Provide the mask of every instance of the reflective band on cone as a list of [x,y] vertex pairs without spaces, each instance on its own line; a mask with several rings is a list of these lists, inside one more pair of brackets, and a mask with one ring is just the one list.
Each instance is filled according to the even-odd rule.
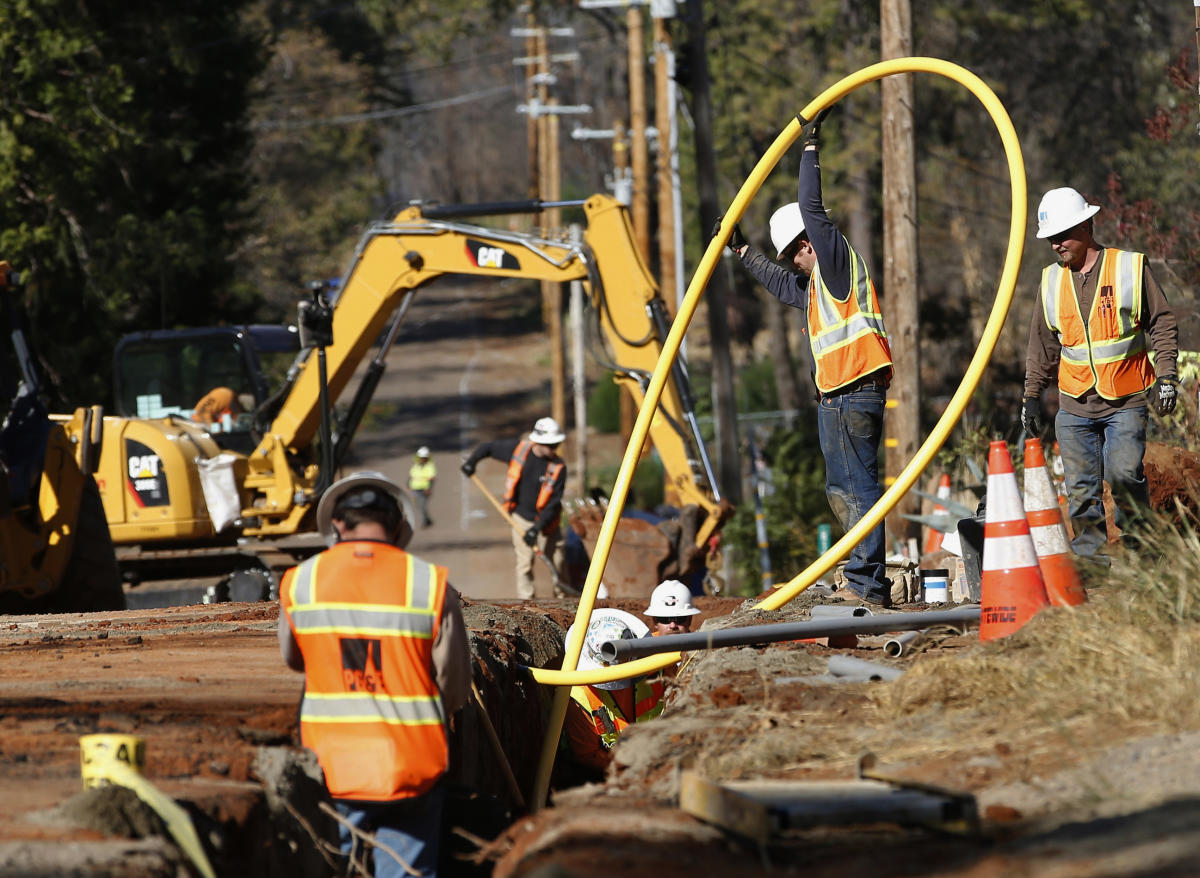
[[990,446],[982,571],[980,639],[988,640],[1004,637],[1017,631],[1042,608],[1049,604],[1032,538],[1006,444],[1002,441],[993,441]]
[[[929,527],[923,554],[930,554],[941,549],[944,533],[936,528]],[[936,493],[938,500],[950,498],[951,490],[950,476],[946,473],[941,473]],[[940,503],[935,503],[933,510],[933,516],[948,515],[948,509]]]
[[1043,448],[1039,438],[1025,441],[1024,486],[1026,516],[1037,555],[1048,599],[1054,606],[1075,606],[1086,602],[1086,592],[1073,562],[1059,503],[1045,461]]

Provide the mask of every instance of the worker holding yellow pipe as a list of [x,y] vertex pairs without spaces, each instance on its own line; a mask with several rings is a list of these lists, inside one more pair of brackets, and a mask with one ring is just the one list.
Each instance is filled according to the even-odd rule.
[[[819,394],[817,413],[818,439],[825,461],[827,497],[833,512],[847,531],[883,496],[878,474],[878,453],[882,439],[886,392],[893,374],[892,357],[884,320],[867,264],[831,220],[823,204],[819,158],[820,128],[827,108],[807,127],[798,180],[798,201],[780,206],[771,217],[770,233],[778,264],[734,234],[728,244],[753,276],[782,303],[805,311],[813,378]],[[890,606],[891,581],[886,577],[884,524],[878,524],[854,547],[843,570],[847,590],[855,597],[880,606]]]

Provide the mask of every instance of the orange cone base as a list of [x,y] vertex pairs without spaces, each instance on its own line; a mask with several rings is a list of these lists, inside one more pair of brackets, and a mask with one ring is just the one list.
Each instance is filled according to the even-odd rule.
[[1053,606],[1077,606],[1087,601],[1086,590],[1081,582],[1071,557],[1065,554],[1039,557],[1039,564],[1042,574],[1048,599]]
[[981,587],[981,607],[980,640],[990,640],[1009,636],[1021,628],[1043,607],[1048,605],[1046,591],[1037,568],[1025,567],[983,572]]

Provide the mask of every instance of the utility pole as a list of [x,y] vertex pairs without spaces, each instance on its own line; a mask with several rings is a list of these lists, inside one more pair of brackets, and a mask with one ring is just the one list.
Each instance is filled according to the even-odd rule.
[[631,3],[626,13],[628,48],[628,74],[630,98],[631,162],[633,181],[633,200],[631,214],[636,242],[643,258],[649,264],[650,253],[648,179],[649,158],[646,131],[646,108],[644,56],[644,32],[641,7]]
[[[917,274],[917,233],[912,74],[899,74],[882,79],[882,117],[884,260],[883,290],[887,303],[884,309],[890,337],[894,371],[887,407],[885,483],[889,485],[915,454],[920,438],[920,334]],[[912,52],[910,0],[881,0],[881,52],[883,60],[909,56]],[[901,516],[920,513],[919,497],[906,493],[888,517],[889,530],[907,546],[910,537],[919,537],[919,524]]]
[[652,0],[651,5],[655,59],[655,124],[657,131],[656,170],[658,201],[659,283],[672,318],[678,309],[678,287],[675,210],[677,189],[674,178],[673,159],[675,155],[674,122],[674,52],[665,19],[675,16],[675,0]]
[[[712,391],[717,450],[717,478],[720,488],[728,500],[736,506],[743,497],[730,340],[726,311],[726,273],[717,271],[712,275],[707,290],[707,307],[711,345]],[[703,0],[687,0],[688,51],[697,167],[701,240],[706,240],[719,211],[716,187],[717,172],[715,152],[712,141],[713,120],[706,53],[706,41]]]

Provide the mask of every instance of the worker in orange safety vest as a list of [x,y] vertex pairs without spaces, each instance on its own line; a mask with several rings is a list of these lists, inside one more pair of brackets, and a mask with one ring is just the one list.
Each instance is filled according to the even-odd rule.
[[400,487],[378,472],[358,472],[333,484],[323,495],[317,509],[317,527],[333,545],[285,573],[280,590],[279,647],[288,666],[306,675],[300,714],[300,742],[317,755],[330,796],[346,822],[339,824],[343,852],[350,855],[359,833],[373,834],[375,876],[407,875],[405,865],[428,877],[436,875],[448,756],[447,731],[452,715],[465,703],[470,684],[471,660],[457,592],[447,583],[447,570],[403,551],[413,532],[402,511]]
[[1176,318],[1143,253],[1102,247],[1094,237],[1094,216],[1102,208],[1088,203],[1077,190],[1067,187],[1048,190],[1039,204],[1037,237],[1049,241],[1057,260],[1043,270],[1029,336],[1021,420],[1029,436],[1042,438],[1042,391],[1056,381],[1059,407],[1053,425],[1063,462],[1075,553],[1107,565],[1107,537],[1102,483],[1108,481],[1115,504],[1114,524],[1124,532],[1134,529],[1150,499],[1143,465],[1149,404],[1159,416],[1173,412],[1178,394],[1178,335]]
[[566,465],[556,451],[566,437],[555,418],[543,417],[536,422],[534,428],[525,438],[496,440],[480,443],[460,466],[467,477],[474,475],[478,461],[488,457],[507,461],[506,482],[502,502],[514,521],[513,544],[516,560],[515,572],[517,597],[526,600],[535,597],[534,564],[535,550],[539,550],[557,571],[565,570],[565,551],[561,533],[562,498],[566,480]]

